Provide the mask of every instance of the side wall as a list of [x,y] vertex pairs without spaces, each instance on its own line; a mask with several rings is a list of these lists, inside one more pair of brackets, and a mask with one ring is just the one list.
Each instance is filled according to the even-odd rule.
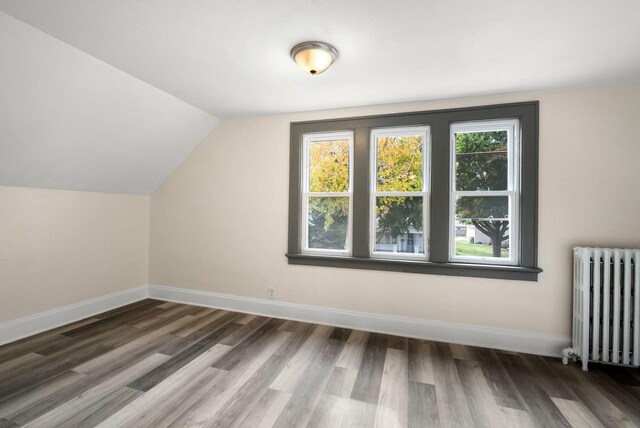
[[[568,336],[571,322],[571,248],[576,245],[640,247],[640,200],[637,186],[640,182],[640,86],[557,92],[546,92],[392,105],[240,119],[223,121],[151,197],[150,283],[265,299],[267,287],[276,287],[276,300],[351,310]],[[544,271],[537,282],[465,278],[288,265],[286,260],[289,153],[289,122],[294,121],[480,105],[531,100],[540,100],[539,265]]]
[[9,187],[0,187],[0,321],[14,319],[111,293],[148,284],[149,197],[115,194]]

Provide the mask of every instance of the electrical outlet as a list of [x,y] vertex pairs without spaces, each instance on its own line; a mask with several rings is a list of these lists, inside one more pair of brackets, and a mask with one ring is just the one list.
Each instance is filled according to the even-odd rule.
[[273,287],[268,287],[267,290],[267,298],[270,299],[274,299],[275,297],[275,288]]

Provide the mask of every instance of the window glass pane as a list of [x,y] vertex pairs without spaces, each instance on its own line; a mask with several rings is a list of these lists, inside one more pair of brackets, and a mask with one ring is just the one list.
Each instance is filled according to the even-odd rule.
[[457,197],[456,206],[455,255],[460,256],[494,257],[505,258],[510,258],[509,239],[508,196],[475,196],[473,197]]
[[509,237],[509,221],[466,221],[456,222],[455,247],[455,255],[469,257],[485,257],[510,258]]
[[456,162],[456,190],[466,191],[483,190],[507,190],[508,182],[508,131],[467,132],[455,134]]
[[508,196],[460,196],[456,198],[456,219],[508,219]]
[[347,239],[349,212],[349,197],[309,197],[308,228],[308,245],[310,249],[347,250]]
[[344,139],[339,140],[315,141],[310,143],[309,152],[309,192],[347,192],[349,188],[349,141]]
[[377,156],[376,175],[377,191],[423,191],[423,161],[424,137],[421,135],[413,135],[411,136],[403,136],[377,137],[376,142]]
[[423,221],[423,197],[376,197],[376,235],[375,252],[386,253],[424,254]]

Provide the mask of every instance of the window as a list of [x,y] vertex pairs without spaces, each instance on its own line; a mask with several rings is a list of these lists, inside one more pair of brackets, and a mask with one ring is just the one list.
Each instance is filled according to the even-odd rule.
[[537,280],[537,212],[538,102],[295,123],[291,123],[291,146],[288,263],[351,268],[528,280]]
[[353,132],[336,132],[321,134],[304,135],[304,166],[303,219],[304,228],[303,235],[303,252],[308,253],[350,254],[351,249],[352,197],[352,169],[351,165],[353,141]]
[[427,171],[428,161],[428,127],[416,127],[412,128],[380,129],[371,132],[372,161],[371,206],[370,216],[371,228],[371,257],[378,257],[428,259],[428,235],[427,231],[428,196],[428,187],[429,175]]
[[[519,259],[517,239],[519,235],[518,215],[519,197],[519,169],[517,150],[517,140],[519,133],[519,120],[497,120],[485,122],[456,123],[451,126],[451,157],[452,163],[450,207],[450,260],[480,263],[488,263],[517,265]],[[458,232],[462,228],[465,233]]]

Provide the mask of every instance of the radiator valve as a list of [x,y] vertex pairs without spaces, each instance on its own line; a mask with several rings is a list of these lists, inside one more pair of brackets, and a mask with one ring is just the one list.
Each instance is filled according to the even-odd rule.
[[571,357],[575,359],[576,353],[575,349],[571,347],[569,347],[562,350],[562,362],[565,366],[566,365],[568,364],[569,357]]

